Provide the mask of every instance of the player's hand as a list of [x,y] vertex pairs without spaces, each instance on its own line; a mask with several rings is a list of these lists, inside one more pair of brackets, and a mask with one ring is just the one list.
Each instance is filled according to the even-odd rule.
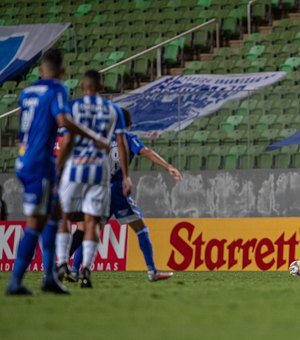
[[95,142],[96,146],[100,149],[104,149],[107,155],[108,153],[109,155],[110,149],[110,144],[102,139],[97,140],[99,139],[95,140]]
[[176,181],[180,181],[182,180],[182,176],[178,169],[174,168],[176,167],[170,166],[168,169],[168,171],[171,177],[172,176]]
[[122,184],[123,190],[123,195],[126,197],[130,195],[132,186],[132,182],[130,177],[124,177],[123,180]]

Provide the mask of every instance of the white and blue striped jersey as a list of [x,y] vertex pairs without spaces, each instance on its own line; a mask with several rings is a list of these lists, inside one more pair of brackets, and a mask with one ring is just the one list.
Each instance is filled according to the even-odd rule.
[[[92,140],[76,135],[74,138],[72,151],[66,163],[63,176],[64,180],[72,182],[91,184],[89,185],[105,183],[109,178],[109,164],[108,157],[104,151],[99,149]],[[96,96],[85,96],[72,102],[71,108],[73,119],[78,123],[94,131],[100,136],[105,138],[110,142],[114,133],[121,134],[125,134],[125,124],[122,110],[111,102],[98,95]]]

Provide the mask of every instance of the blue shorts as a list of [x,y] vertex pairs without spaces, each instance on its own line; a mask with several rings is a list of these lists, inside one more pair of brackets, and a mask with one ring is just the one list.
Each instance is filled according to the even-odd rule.
[[118,181],[111,184],[111,195],[110,214],[111,218],[113,216],[121,223],[130,223],[138,220],[143,218],[141,211],[132,197],[133,196],[124,197],[122,190],[122,182]]
[[23,208],[25,216],[43,215],[47,215],[53,211],[53,207],[55,202],[54,198],[58,196],[55,193],[55,189],[54,185],[55,183],[54,179],[43,177],[37,174],[25,174],[17,171],[17,176],[23,185],[24,189],[23,198]]

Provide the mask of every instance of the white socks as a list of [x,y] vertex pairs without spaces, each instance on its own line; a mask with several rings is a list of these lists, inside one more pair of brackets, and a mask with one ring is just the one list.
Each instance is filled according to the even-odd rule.
[[56,250],[57,260],[57,264],[60,265],[63,263],[68,263],[69,259],[69,254],[71,242],[72,235],[69,233],[57,233],[56,240]]
[[91,266],[92,265],[96,255],[98,244],[99,243],[91,240],[84,240],[82,244],[83,246],[83,268],[87,267],[89,270]]

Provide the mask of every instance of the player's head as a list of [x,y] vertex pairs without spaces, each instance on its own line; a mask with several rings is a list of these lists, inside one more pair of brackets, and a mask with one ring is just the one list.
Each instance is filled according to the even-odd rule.
[[101,80],[99,72],[95,70],[89,70],[85,72],[81,85],[81,87],[85,95],[94,95],[98,93],[102,90]]
[[63,54],[59,49],[49,49],[49,50],[45,52],[41,58],[39,63],[40,67],[40,71],[42,76],[42,78],[59,79],[62,77],[65,71],[64,59]]
[[129,129],[132,125],[132,120],[130,111],[129,111],[125,108],[121,108],[122,112],[123,111],[125,123],[127,129]]

